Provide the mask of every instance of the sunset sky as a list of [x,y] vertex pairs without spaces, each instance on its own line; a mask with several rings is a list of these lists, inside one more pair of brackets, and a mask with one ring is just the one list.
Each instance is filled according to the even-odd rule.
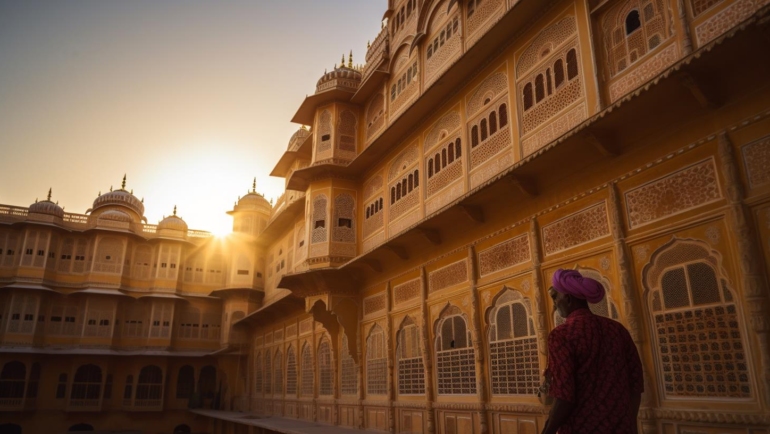
[[367,41],[377,37],[387,0],[343,0],[161,1],[157,0],[95,1],[0,1],[0,204],[28,206],[53,188],[53,198],[68,212],[85,213],[99,193],[119,186],[124,173],[128,176],[127,188],[144,201],[148,223],[156,223],[176,206],[190,228],[221,232],[232,224],[226,213],[257,177],[257,190],[272,199],[283,193],[283,179],[267,176],[299,126],[289,121],[305,96],[314,92],[317,79],[352,49],[355,63],[363,63]]

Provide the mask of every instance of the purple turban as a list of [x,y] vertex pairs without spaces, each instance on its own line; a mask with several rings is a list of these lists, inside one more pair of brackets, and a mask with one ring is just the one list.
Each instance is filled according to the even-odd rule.
[[591,303],[596,303],[602,300],[605,294],[603,286],[597,281],[591,278],[583,277],[577,270],[559,269],[554,274],[552,280],[552,286],[556,291],[564,294],[573,296],[580,299],[584,299]]

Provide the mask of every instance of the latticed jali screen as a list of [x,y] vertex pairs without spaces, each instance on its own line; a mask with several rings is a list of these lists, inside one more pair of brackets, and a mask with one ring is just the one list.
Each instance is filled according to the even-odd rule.
[[749,371],[742,339],[738,312],[731,294],[723,281],[721,286],[712,267],[705,262],[695,262],[666,271],[661,278],[661,291],[654,293],[652,302],[665,395],[673,396],[707,398],[714,397],[747,398],[751,396]]
[[490,358],[492,381],[493,394],[516,395],[532,394],[536,393],[539,382],[539,366],[537,340],[533,325],[525,308],[520,302],[501,306],[496,313],[491,331]]
[[438,338],[437,364],[438,394],[476,394],[475,350],[471,347],[466,322],[462,316],[457,315],[448,317],[443,321]]
[[425,394],[425,373],[422,355],[422,347],[420,344],[420,336],[419,329],[410,318],[408,318],[398,336],[398,347],[397,351],[398,359],[398,378],[399,394]]

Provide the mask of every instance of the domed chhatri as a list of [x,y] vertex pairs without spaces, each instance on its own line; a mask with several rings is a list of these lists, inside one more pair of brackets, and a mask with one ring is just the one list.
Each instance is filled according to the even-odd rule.
[[177,216],[177,207],[175,204],[173,212],[173,215],[166,217],[159,223],[157,227],[158,231],[166,230],[170,230],[179,231],[186,234],[188,230],[188,226],[184,220],[181,217]]
[[114,210],[108,210],[103,212],[98,215],[98,221],[111,221],[125,223],[131,223],[131,217],[126,213],[122,211],[113,209]]
[[51,201],[52,190],[53,189],[49,188],[47,199],[42,201],[37,201],[29,206],[29,214],[31,215],[35,214],[42,215],[53,216],[59,218],[63,218],[64,210],[58,204]]
[[362,73],[359,67],[353,65],[352,54],[352,50],[346,67],[345,62],[345,58],[344,53],[339,67],[335,66],[333,70],[324,74],[317,83],[316,89],[316,93],[327,91],[336,88],[340,88],[346,90],[355,92],[358,88],[362,79]]
[[137,222],[143,218],[144,212],[144,204],[130,192],[125,189],[126,185],[126,176],[124,175],[120,189],[103,194],[96,198],[91,209],[86,212],[92,212],[92,215],[101,214],[96,212],[104,208],[120,207],[132,211],[128,215],[135,214]]
[[256,177],[254,179],[251,190],[244,196],[239,199],[232,212],[257,210],[261,210],[270,213],[272,209],[272,205],[266,200],[262,194],[256,192]]
[[291,137],[288,144],[287,149],[288,152],[292,152],[297,151],[302,144],[311,134],[308,128],[303,126],[297,130]]

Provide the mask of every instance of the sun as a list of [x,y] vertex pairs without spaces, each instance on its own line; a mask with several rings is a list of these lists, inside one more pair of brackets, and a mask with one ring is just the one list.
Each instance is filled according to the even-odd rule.
[[216,221],[212,221],[210,226],[206,229],[213,235],[218,238],[223,238],[229,236],[232,232],[232,222],[228,219],[216,219]]

